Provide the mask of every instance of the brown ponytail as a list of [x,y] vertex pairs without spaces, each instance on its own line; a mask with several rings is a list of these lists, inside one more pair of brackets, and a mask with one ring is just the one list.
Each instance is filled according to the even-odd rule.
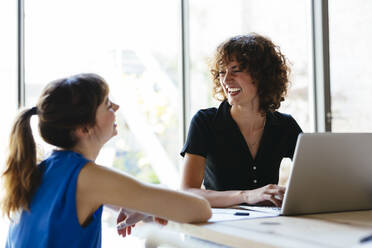
[[12,213],[22,209],[28,209],[35,189],[39,186],[41,179],[40,173],[36,163],[36,147],[30,124],[30,119],[33,114],[36,114],[36,107],[23,111],[18,115],[12,128],[9,141],[9,153],[7,158],[5,171],[2,176],[5,190],[5,195],[1,206],[4,213],[10,218]]

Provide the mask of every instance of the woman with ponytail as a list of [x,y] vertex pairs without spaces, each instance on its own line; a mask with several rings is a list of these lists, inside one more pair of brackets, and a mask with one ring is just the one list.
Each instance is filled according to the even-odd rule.
[[[127,175],[97,164],[95,160],[104,144],[117,133],[115,121],[115,113],[120,107],[109,99],[109,87],[102,78],[94,74],[81,74],[53,81],[46,86],[35,107],[24,110],[17,116],[10,135],[9,152],[3,177],[5,196],[2,202],[2,210],[11,220],[6,247],[101,247],[101,220],[102,208],[104,204],[123,208],[117,220],[124,220],[117,231],[122,235],[129,234],[134,224],[143,218],[154,217],[157,222],[164,224],[169,220],[180,222],[204,222],[211,216],[210,204],[203,198],[190,194],[166,189],[143,183]],[[36,161],[36,147],[29,121],[34,114],[39,118],[39,132],[44,140],[56,148],[50,156],[38,165]]]

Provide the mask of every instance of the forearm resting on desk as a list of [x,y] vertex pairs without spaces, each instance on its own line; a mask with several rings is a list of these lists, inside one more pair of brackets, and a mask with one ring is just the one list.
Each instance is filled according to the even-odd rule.
[[218,191],[208,190],[196,188],[190,188],[183,186],[183,190],[197,194],[207,199],[212,207],[227,207],[235,205],[244,203],[251,204],[255,204],[274,205],[278,207],[281,207],[285,191],[285,187],[280,186],[272,184],[265,185],[266,186],[252,190],[244,190]]
[[227,207],[239,204],[244,203],[244,198],[243,193],[244,191],[237,190],[225,191],[218,191],[202,189],[192,188],[185,188],[182,190],[192,193],[196,194],[203,197],[208,200],[212,208],[213,207]]

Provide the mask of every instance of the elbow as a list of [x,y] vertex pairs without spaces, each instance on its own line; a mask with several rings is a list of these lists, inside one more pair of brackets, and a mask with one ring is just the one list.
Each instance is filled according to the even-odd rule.
[[192,189],[194,188],[186,183],[181,183],[180,188],[180,190],[188,192],[191,188]]
[[198,205],[198,207],[192,212],[195,213],[189,216],[190,218],[185,219],[182,221],[180,222],[189,223],[202,223],[206,222],[211,218],[212,214],[211,207],[209,203],[206,199],[202,198],[200,198],[198,203],[194,205]]
[[211,207],[209,201],[208,201],[205,199],[203,199],[204,210],[202,215],[200,221],[197,222],[207,222],[212,216],[212,212]]
[[198,217],[193,220],[189,222],[192,223],[201,223],[206,222],[211,218],[212,214],[211,208],[209,202],[207,200],[203,199],[202,200],[202,209],[201,207]]

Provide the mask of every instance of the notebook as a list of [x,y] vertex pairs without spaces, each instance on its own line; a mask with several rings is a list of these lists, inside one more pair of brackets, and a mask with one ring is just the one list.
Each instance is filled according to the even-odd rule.
[[294,155],[292,168],[283,201],[282,208],[272,208],[240,205],[241,208],[258,211],[265,211],[280,215],[295,215],[347,211],[372,209],[372,133],[304,133],[299,135]]

